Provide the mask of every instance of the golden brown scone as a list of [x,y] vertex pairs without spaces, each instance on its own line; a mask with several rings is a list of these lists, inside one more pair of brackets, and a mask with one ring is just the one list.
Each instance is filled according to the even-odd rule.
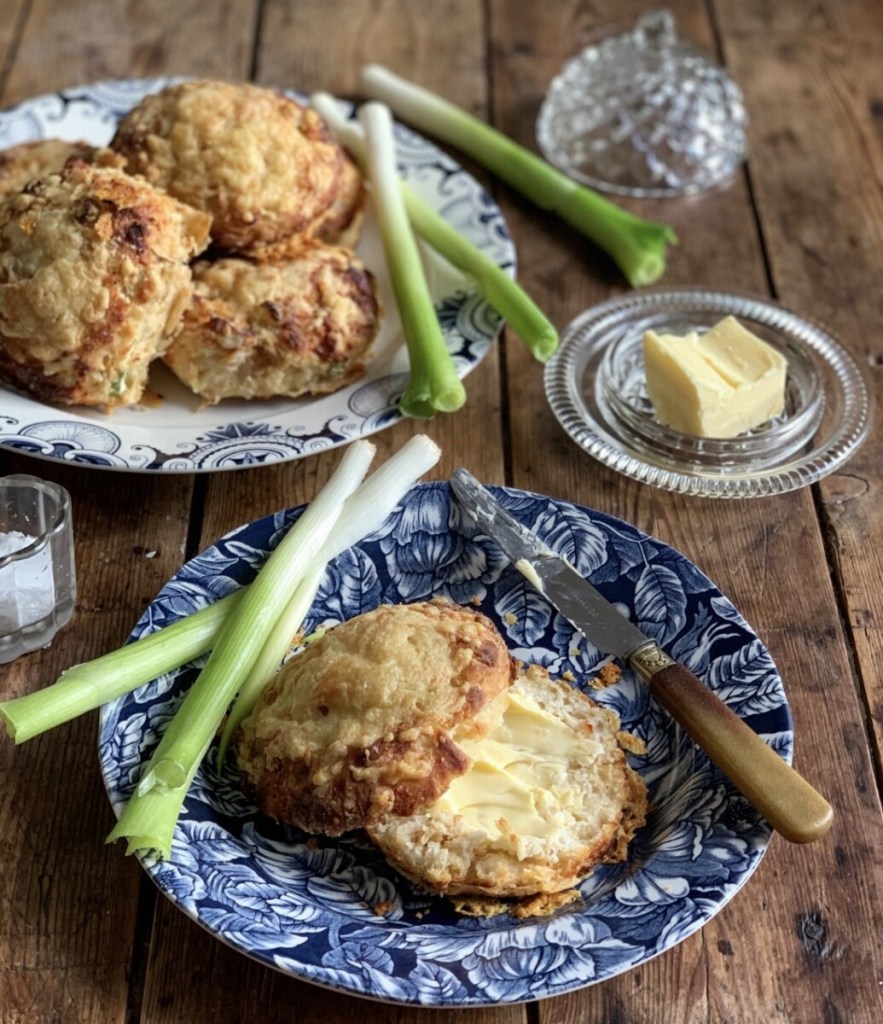
[[646,814],[646,786],[629,764],[618,740],[619,718],[564,682],[552,680],[540,666],[529,666],[509,690],[509,703],[500,725],[481,740],[461,743],[471,760],[470,770],[458,776],[432,805],[407,817],[381,816],[368,823],[368,834],[395,867],[428,891],[450,896],[521,898],[566,891],[577,885],[597,864],[624,859],[629,842]]
[[213,215],[212,239],[223,249],[247,252],[283,243],[293,235],[311,233],[329,242],[340,239],[359,215],[365,200],[360,178],[345,150],[335,141],[317,112],[276,91],[252,85],[202,80],[175,85],[143,99],[120,123],[110,147],[125,157],[128,171],[142,175],[183,201]]
[[81,141],[70,142],[57,139],[41,139],[22,143],[0,151],[0,197],[19,191],[31,180],[60,172],[68,159],[72,157],[101,166],[122,166],[122,158],[103,147],[95,147]]
[[379,308],[373,277],[351,250],[316,242],[304,242],[293,257],[281,263],[258,263],[231,257],[214,262],[200,261],[194,268],[195,291],[179,332],[164,356],[165,362],[183,383],[210,404],[231,396],[249,399],[326,393],[339,389],[363,373],[365,356],[379,328]]
[[431,803],[469,763],[459,744],[466,737],[478,737],[498,722],[515,666],[498,631],[488,619],[473,609],[437,600],[407,605],[385,605],[338,625],[287,663],[267,689],[251,715],[243,722],[237,743],[237,754],[245,785],[265,814],[315,833],[333,835],[362,827],[384,814],[410,814]]
[[304,231],[268,244],[261,243],[250,246],[246,255],[253,260],[263,262],[280,262],[295,257],[306,241],[314,240],[349,248],[355,248],[359,240],[364,219],[365,199],[364,183],[361,174],[353,163],[347,159],[343,162],[336,195],[330,204]]
[[71,158],[60,173],[31,181],[23,190],[0,202],[0,379],[45,402],[111,407],[135,403],[142,395],[150,362],[166,349],[193,289],[188,261],[208,242],[208,217],[116,169],[95,167]]

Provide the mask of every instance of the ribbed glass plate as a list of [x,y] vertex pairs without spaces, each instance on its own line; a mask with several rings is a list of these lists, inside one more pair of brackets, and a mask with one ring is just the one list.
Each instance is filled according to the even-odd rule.
[[[571,438],[594,458],[633,479],[671,491],[716,498],[758,497],[787,492],[813,483],[842,466],[869,435],[873,400],[865,376],[855,360],[824,328],[770,302],[734,294],[696,289],[674,291],[652,290],[622,296],[585,311],[565,329],[558,352],[545,367],[545,389],[552,410]],[[657,421],[646,391],[642,349],[645,330],[676,334],[707,330],[726,315],[736,316],[747,328],[782,352],[788,361],[785,412],[774,421],[734,439],[697,438],[669,428]]]

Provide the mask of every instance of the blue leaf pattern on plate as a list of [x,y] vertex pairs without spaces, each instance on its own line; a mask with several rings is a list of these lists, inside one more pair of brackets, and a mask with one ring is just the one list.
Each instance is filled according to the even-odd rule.
[[[580,885],[580,900],[548,918],[519,921],[504,915],[489,919],[459,918],[445,902],[417,893],[360,834],[317,840],[263,819],[241,791],[232,759],[217,773],[211,751],[190,789],[167,863],[146,856],[142,862],[159,887],[189,915],[235,948],[296,977],[385,1001],[428,1006],[498,1005],[561,994],[628,970],[676,944],[701,927],[752,875],[771,835],[768,826],[656,705],[637,676],[627,668],[618,684],[591,695],[614,710],[647,744],[646,754],[633,760],[650,788],[652,810],[624,865],[600,868]],[[588,509],[524,492],[494,488],[499,500],[586,573],[605,596],[661,640],[789,760],[793,741],[788,705],[771,656],[731,603],[684,557],[625,523]],[[587,643],[532,590],[489,540],[469,527],[445,483],[417,485],[383,526],[329,565],[308,618],[308,627],[342,621],[383,602],[412,601],[442,594],[477,605],[500,627],[516,657],[540,662],[584,688],[607,658]],[[244,525],[185,565],[164,588],[136,626],[133,637],[144,635],[249,582],[300,510],[291,510]],[[98,752],[104,783],[117,810],[132,791],[148,754],[197,670],[191,665],[102,708]]]
[[657,559],[645,567],[638,580],[635,590],[633,615],[637,625],[644,632],[664,645],[669,645],[674,636],[681,632],[686,621],[687,597],[678,575]]

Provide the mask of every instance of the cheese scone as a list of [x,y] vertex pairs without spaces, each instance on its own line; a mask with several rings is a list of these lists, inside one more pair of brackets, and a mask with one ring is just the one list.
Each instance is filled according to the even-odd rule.
[[541,666],[526,667],[508,692],[508,704],[500,724],[485,737],[459,743],[471,762],[469,770],[452,779],[444,793],[429,807],[406,816],[387,814],[368,823],[368,833],[392,865],[422,888],[445,896],[522,897],[559,892],[576,886],[598,863],[623,860],[633,834],[645,821],[647,790],[640,776],[630,767],[619,741],[620,724],[617,716],[565,683],[551,679]]
[[30,180],[23,190],[0,201],[0,379],[42,401],[110,408],[136,403],[142,396],[150,363],[168,348],[192,292],[190,260],[209,243],[209,217],[116,168],[94,166],[74,157],[67,160],[61,172]]
[[245,787],[266,815],[314,833],[332,835],[367,826],[385,814],[412,815],[433,802],[470,764],[461,744],[477,739],[499,723],[516,666],[494,624],[475,609],[439,599],[403,605],[384,605],[340,624],[290,659],[270,684],[239,731],[236,747]]
[[[81,159],[88,163],[96,162],[99,152],[97,148],[81,141],[72,142],[51,138],[24,142],[0,151],[0,197],[20,191],[30,181],[54,173],[59,173],[67,160],[72,157]],[[112,156],[109,150],[103,152]]]
[[350,224],[359,218],[364,204],[364,191],[358,169],[315,111],[278,91],[250,84],[197,79],[173,85],[146,97],[121,120],[110,147],[125,158],[127,171],[140,175],[182,201],[212,214],[212,239],[221,249],[252,253],[264,247],[283,243],[293,235],[309,235],[326,241],[351,240]]
[[225,398],[265,398],[324,394],[341,388],[364,373],[365,358],[379,328],[380,312],[373,275],[350,249],[307,240],[284,261],[255,263],[234,257],[198,262],[193,268],[194,294],[183,316],[182,328],[165,354],[165,363],[187,387],[211,405]]

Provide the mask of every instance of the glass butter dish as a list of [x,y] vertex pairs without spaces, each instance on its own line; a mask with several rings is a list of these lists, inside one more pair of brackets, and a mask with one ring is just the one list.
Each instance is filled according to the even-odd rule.
[[747,117],[741,90],[725,71],[702,52],[678,38],[673,17],[666,9],[647,13],[631,31],[606,37],[573,57],[549,86],[538,116],[536,131],[538,145],[547,159],[575,180],[610,193],[643,197],[666,197],[695,193],[724,183],[744,161],[747,151]]
[[57,484],[26,475],[0,477],[0,664],[10,662],[25,653],[47,645],[73,614],[76,586],[70,499],[68,492]]
[[[872,397],[865,375],[852,357],[825,329],[767,301],[697,288],[676,291],[648,290],[616,298],[583,312],[563,332],[559,349],[545,367],[545,389],[550,406],[564,429],[581,448],[604,464],[636,480],[671,491],[716,498],[758,497],[794,490],[813,483],[840,468],[855,452],[871,431]],[[782,354],[787,361],[785,410],[780,416],[735,438],[706,438],[683,433],[660,423],[647,393],[642,342],[646,330],[679,335],[705,331],[730,314]]]

